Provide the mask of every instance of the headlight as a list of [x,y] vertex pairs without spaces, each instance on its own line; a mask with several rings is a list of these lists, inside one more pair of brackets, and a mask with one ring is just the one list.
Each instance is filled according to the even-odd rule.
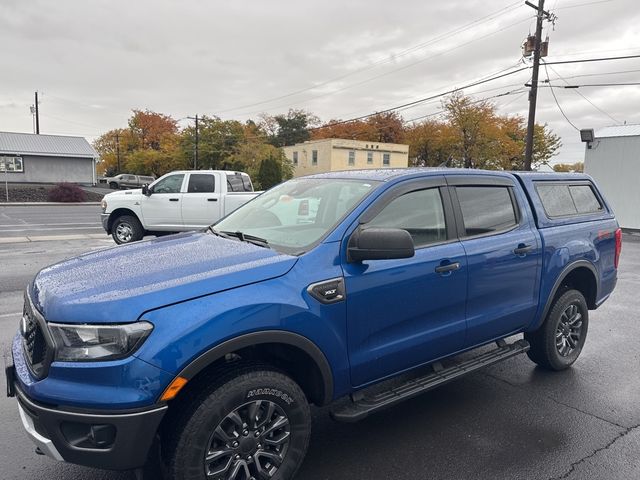
[[135,322],[137,323],[114,325],[80,325],[49,323],[48,326],[55,344],[55,361],[80,361],[113,360],[128,356],[138,348],[152,331],[153,325],[147,322]]
[[107,206],[107,202],[105,198],[103,198],[101,202],[101,206],[104,214],[105,211],[106,213]]

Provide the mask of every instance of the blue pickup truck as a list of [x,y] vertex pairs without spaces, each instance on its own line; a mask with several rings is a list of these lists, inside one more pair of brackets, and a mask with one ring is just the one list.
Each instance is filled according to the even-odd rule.
[[[389,169],[327,173],[294,179],[273,188],[203,231],[175,235],[86,254],[43,269],[27,287],[20,329],[12,344],[13,365],[7,368],[8,395],[17,397],[22,424],[40,452],[58,460],[107,469],[140,471],[152,451],[163,461],[169,479],[292,479],[305,457],[311,430],[310,404],[325,405],[334,402],[333,419],[353,422],[478,369],[523,353],[542,368],[561,371],[576,362],[586,340],[589,314],[608,298],[615,287],[622,236],[613,212],[590,177],[579,174],[536,174],[447,169]],[[525,334],[508,344],[505,338]]]

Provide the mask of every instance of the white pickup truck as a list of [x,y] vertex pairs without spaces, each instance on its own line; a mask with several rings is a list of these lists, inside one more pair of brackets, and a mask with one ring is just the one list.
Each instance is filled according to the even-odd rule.
[[107,194],[103,199],[101,219],[103,227],[112,236],[116,243],[123,244],[140,240],[146,235],[156,235],[205,228],[261,193],[254,192],[250,178],[246,173],[230,171],[204,170],[195,171],[174,171],[163,176],[149,185],[144,185],[142,189],[119,191]]

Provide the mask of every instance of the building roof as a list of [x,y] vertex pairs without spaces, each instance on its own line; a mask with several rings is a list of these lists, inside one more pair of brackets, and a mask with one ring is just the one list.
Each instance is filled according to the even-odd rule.
[[640,125],[635,124],[633,125],[622,125],[605,127],[595,130],[595,138],[625,137],[630,136],[640,136]]
[[5,132],[0,132],[0,154],[23,155],[36,155],[62,157],[94,158],[99,157],[97,153],[84,137],[49,135],[23,133]]

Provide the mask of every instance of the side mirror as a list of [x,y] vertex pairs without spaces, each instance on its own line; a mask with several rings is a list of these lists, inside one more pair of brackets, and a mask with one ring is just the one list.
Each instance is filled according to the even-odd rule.
[[348,247],[348,262],[359,262],[365,260],[373,260],[390,259],[409,258],[414,256],[415,250],[413,240],[411,236],[406,230],[393,228],[379,228],[374,227],[359,229],[351,236]]
[[152,193],[152,189],[150,189],[148,184],[143,184],[142,187],[142,194],[146,196],[150,196]]

